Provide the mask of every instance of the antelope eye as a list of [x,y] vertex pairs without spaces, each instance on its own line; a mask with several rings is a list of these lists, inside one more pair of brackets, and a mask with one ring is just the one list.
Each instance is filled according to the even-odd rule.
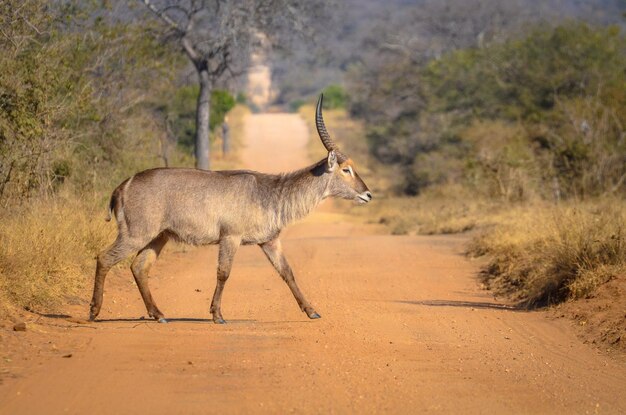
[[344,171],[342,172],[349,174],[350,174],[350,170],[349,168],[345,168],[341,170]]

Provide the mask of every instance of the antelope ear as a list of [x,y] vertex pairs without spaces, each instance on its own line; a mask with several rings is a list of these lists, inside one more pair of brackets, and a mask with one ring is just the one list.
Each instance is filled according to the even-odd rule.
[[328,166],[328,169],[332,171],[335,167],[337,163],[337,158],[336,154],[334,150],[331,150],[328,154],[327,162]]

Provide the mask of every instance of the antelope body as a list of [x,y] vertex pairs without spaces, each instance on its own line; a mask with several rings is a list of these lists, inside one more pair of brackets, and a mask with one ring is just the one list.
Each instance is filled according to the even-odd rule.
[[162,322],[166,321],[152,298],[147,281],[149,269],[168,240],[172,239],[195,245],[219,244],[217,283],[210,309],[215,323],[225,323],[220,310],[222,291],[230,273],[234,255],[240,245],[258,244],[274,267],[290,288],[301,309],[312,319],[320,317],[300,291],[295,281],[294,275],[282,252],[279,234],[286,225],[305,216],[326,197],[338,197],[366,204],[373,196],[355,171],[352,161],[339,151],[327,132],[322,117],[322,95],[316,108],[316,126],[322,142],[328,151],[327,157],[308,167],[290,173],[275,175],[245,170],[223,171],[208,171],[192,169],[160,168],[143,171],[126,180],[115,189],[111,198],[109,210],[114,215],[118,225],[118,235],[114,243],[98,256],[93,295],[90,310],[90,319],[95,320],[101,309],[105,276],[112,266],[133,253],[138,254],[130,267],[150,316]]

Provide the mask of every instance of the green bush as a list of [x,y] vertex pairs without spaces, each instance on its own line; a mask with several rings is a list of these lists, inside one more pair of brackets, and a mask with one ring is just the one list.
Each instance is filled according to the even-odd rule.
[[217,89],[219,90],[213,90],[211,96],[210,128],[213,131],[218,126],[223,124],[226,113],[235,107],[236,102],[235,98],[227,91]]
[[[491,195],[516,200],[533,193],[548,198],[584,197],[626,191],[626,142],[623,138],[626,121],[626,40],[617,27],[593,27],[583,23],[569,22],[558,27],[534,29],[526,37],[484,47],[459,50],[418,65],[410,59],[401,57],[373,69],[371,73],[355,72],[351,82],[351,113],[365,118],[371,151],[383,163],[405,166],[408,193],[415,193],[426,187],[452,181],[459,181],[481,188]],[[475,129],[481,123],[496,128],[496,132],[506,134],[496,141],[488,130],[482,133],[492,137],[490,143],[476,136]],[[507,136],[507,129],[516,130],[515,136]]]
[[345,108],[347,103],[347,97],[345,89],[339,85],[334,84],[328,86],[323,90],[324,98],[324,107],[330,109]]
[[[51,3],[39,0],[17,1],[13,0],[0,5],[0,26],[4,32],[0,39],[0,169],[0,206],[20,204],[32,197],[49,196],[58,191],[60,181],[90,192],[99,186],[108,186],[137,169],[137,162],[145,158],[157,159],[156,151],[135,151],[150,140],[153,147],[159,147],[152,130],[154,123],[154,103],[169,93],[166,82],[149,86],[150,80],[168,77],[179,64],[179,59],[169,56],[167,48],[151,36],[145,36],[151,26],[135,23],[106,22],[90,18],[97,13],[92,4],[66,3]],[[169,65],[160,64],[161,59],[168,61]]]
[[[173,132],[179,145],[189,152],[193,151],[195,139],[196,121],[196,106],[200,88],[196,85],[191,85],[178,88],[166,110],[168,119],[172,126]],[[236,104],[236,99],[228,91],[216,89],[211,92],[211,98],[209,127],[212,132],[224,122],[224,118],[227,112],[231,110]]]

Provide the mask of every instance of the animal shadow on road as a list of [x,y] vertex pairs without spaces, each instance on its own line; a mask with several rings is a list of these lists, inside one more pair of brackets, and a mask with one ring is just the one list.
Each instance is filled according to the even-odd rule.
[[[315,324],[315,321],[305,320],[283,320],[261,321],[254,319],[229,319],[225,324],[246,324],[250,323],[263,324],[295,324],[299,323],[310,324]],[[158,323],[155,319],[143,317],[131,318],[112,318],[98,319],[90,323],[117,323],[121,322],[136,323]],[[173,317],[175,318],[166,318],[167,323],[189,323],[210,324],[214,324],[213,319],[208,318]],[[67,314],[53,314],[35,313],[42,317],[65,320],[76,318]],[[80,317],[75,319],[83,321]]]
[[489,309],[504,310],[518,312],[528,312],[528,310],[517,305],[511,305],[494,303],[484,302],[465,301],[447,300],[421,300],[417,301],[403,300],[398,300],[393,302],[414,305],[422,305],[432,307],[459,307],[466,308]]
[[[131,318],[119,318],[99,319],[93,322],[95,323],[120,322],[158,322],[152,318],[148,318],[141,316],[143,317]],[[167,322],[180,322],[203,323],[213,323],[212,319],[204,318],[186,318],[166,318]],[[64,320],[71,319],[76,317],[66,314],[52,314],[36,313],[43,317],[54,319],[60,319]],[[229,320],[229,322],[235,323],[240,322],[253,322],[257,320]]]
[[[180,317],[178,318],[166,318],[167,323],[193,323],[210,324],[214,324],[213,319],[207,318],[192,318]],[[151,322],[158,323],[157,321],[151,318],[140,317],[138,318],[120,318],[98,319],[93,322],[95,323],[125,322]],[[251,323],[256,322],[256,320],[250,319],[241,319],[237,320],[228,320],[227,324],[247,323]]]
[[41,317],[49,318],[54,319],[67,319],[72,317],[72,316],[67,314],[63,314],[47,313],[49,314],[44,313],[40,313],[33,311],[33,313],[38,315]]

